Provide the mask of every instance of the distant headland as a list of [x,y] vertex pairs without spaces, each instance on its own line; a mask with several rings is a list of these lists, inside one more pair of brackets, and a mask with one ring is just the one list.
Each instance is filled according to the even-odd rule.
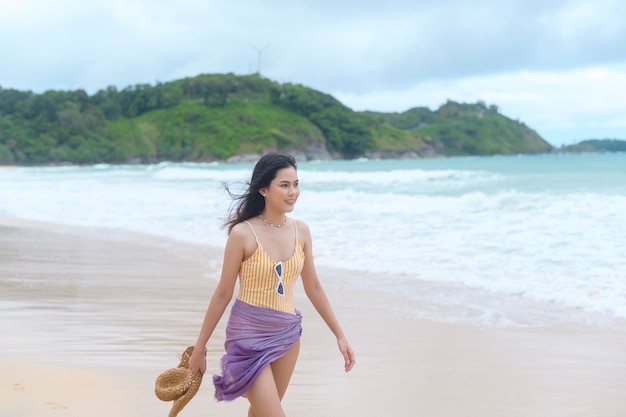
[[49,91],[39,94],[0,87],[0,164],[17,165],[116,163],[151,163],[163,161],[224,161],[251,160],[270,150],[290,151],[302,159],[407,158],[534,153],[625,150],[626,141],[586,141],[573,146],[556,149],[523,123],[501,115],[496,105],[480,102],[469,104],[448,101],[433,111],[425,107],[416,107],[401,113],[355,112],[331,96],[299,84],[283,84],[255,75],[239,76],[232,74],[204,74],[155,85],[140,84],[124,88],[108,87],[90,95],[83,91]]

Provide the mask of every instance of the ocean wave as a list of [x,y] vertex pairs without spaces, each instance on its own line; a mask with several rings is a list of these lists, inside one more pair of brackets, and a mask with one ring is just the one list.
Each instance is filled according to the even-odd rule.
[[[603,159],[592,169],[579,163],[557,170],[549,157],[533,158],[526,157],[507,160],[486,158],[457,161],[428,161],[432,169],[406,168],[406,163],[386,162],[385,166],[402,167],[381,171],[379,162],[338,163],[332,162],[301,164],[300,173],[302,195],[292,216],[307,221],[315,238],[316,264],[370,273],[369,284],[385,292],[390,288],[385,279],[390,273],[425,282],[447,283],[592,311],[626,317],[626,296],[623,278],[626,274],[626,259],[623,255],[626,239],[626,194],[623,190],[623,166],[608,172]],[[22,168],[0,171],[0,214],[43,221],[129,230],[194,242],[222,245],[226,237],[218,229],[230,201],[221,184],[227,182],[232,185],[245,182],[250,174],[251,164],[182,164],[166,162],[153,165],[122,166]],[[448,169],[456,163],[482,165],[482,169]],[[559,164],[570,163],[567,159],[559,158]],[[408,292],[411,286],[399,286]],[[546,165],[556,172],[546,172]]]

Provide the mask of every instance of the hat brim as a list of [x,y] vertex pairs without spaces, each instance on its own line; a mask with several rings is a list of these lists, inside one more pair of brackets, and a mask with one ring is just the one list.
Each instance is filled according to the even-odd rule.
[[180,397],[174,401],[173,405],[168,417],[176,417],[179,412],[187,405],[196,394],[200,387],[202,380],[202,374],[198,373],[192,380],[188,390]]
[[157,378],[155,384],[155,393],[158,398],[163,401],[170,401],[175,400],[183,396],[189,389],[192,384],[193,376],[191,370],[184,368],[171,368],[161,373]]

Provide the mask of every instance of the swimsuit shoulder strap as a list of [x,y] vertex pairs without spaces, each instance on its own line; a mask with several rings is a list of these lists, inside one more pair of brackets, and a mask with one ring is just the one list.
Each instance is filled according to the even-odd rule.
[[244,220],[244,224],[245,223],[249,226],[253,233],[257,242],[259,242],[259,239],[252,225],[246,220]]

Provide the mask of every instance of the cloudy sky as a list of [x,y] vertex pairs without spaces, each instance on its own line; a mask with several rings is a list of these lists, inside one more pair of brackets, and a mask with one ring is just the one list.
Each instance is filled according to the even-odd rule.
[[252,74],[260,68],[262,75],[277,81],[303,84],[335,96],[354,110],[403,111],[416,106],[438,107],[447,100],[496,104],[504,115],[524,122],[555,146],[592,138],[626,138],[626,0],[437,0],[289,0],[0,0],[0,87],[35,91],[84,89],[91,93],[110,85],[122,88],[133,84],[163,82],[204,73]]

